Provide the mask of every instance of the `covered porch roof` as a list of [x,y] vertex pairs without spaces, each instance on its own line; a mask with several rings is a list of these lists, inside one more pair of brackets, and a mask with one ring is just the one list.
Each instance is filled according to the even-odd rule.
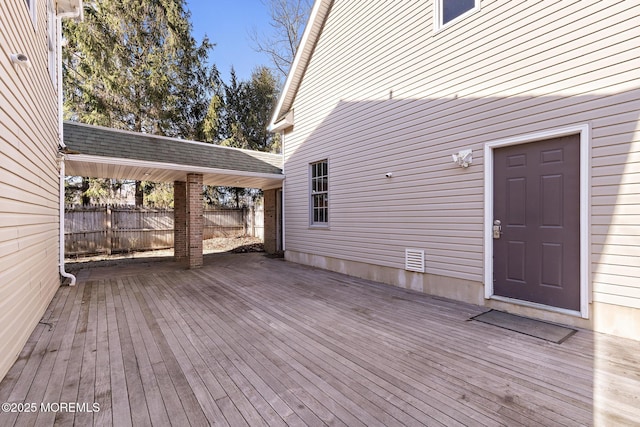
[[203,184],[235,187],[268,189],[281,187],[283,179],[281,155],[233,148],[199,142],[132,132],[71,122],[64,122],[64,140],[66,147],[66,175],[102,178],[127,179],[160,182],[185,181],[188,173],[203,174]]

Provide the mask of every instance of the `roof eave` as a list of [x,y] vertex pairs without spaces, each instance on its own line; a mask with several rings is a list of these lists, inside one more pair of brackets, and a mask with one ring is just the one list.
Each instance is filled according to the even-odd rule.
[[270,132],[278,132],[286,130],[294,125],[294,115],[293,110],[289,110],[284,117],[277,121],[269,125],[268,130]]
[[96,155],[80,154],[68,154],[64,157],[69,161],[82,162],[86,162],[100,164],[112,164],[122,166],[129,166],[144,169],[151,169],[149,168],[178,170],[187,173],[214,173],[235,176],[244,176],[277,180],[284,180],[285,176],[281,173],[271,173],[246,171],[189,165],[163,162],[150,161],[138,159],[126,159],[114,157],[108,157]]
[[93,176],[97,178],[110,178],[160,182],[166,182],[185,181],[187,173],[195,173],[202,174],[204,184],[209,185],[268,189],[281,188],[285,177],[281,172],[276,173],[256,172],[210,167],[133,159],[81,154],[65,154],[66,173],[75,176]]
[[73,19],[77,21],[81,21],[84,19],[83,12],[83,0],[56,0],[56,16],[59,18],[68,18]]
[[332,4],[333,0],[316,0],[313,7],[297,52],[288,75],[282,92],[275,109],[270,123],[268,129],[273,132],[279,130],[277,126],[283,123],[282,117],[290,112],[297,91],[307,66],[310,60],[317,41],[321,33],[324,23]]

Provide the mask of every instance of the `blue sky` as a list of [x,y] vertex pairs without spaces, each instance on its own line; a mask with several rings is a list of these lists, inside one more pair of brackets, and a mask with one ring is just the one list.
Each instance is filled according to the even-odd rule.
[[248,80],[254,68],[260,65],[270,66],[268,57],[264,54],[255,52],[252,48],[253,43],[250,38],[250,33],[254,27],[259,33],[269,31],[269,11],[260,0],[186,0],[187,6],[191,13],[191,19],[193,26],[193,35],[200,42],[205,34],[217,45],[210,56],[210,61],[216,64],[224,81],[228,81],[232,64],[234,67],[238,78],[242,80]]

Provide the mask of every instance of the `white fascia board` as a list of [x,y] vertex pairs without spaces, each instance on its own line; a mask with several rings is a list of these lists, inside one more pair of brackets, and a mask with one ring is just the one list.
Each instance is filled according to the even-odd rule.
[[231,170],[216,168],[210,168],[169,163],[155,162],[132,159],[112,158],[108,157],[78,154],[67,154],[65,158],[69,161],[73,161],[100,164],[110,164],[120,166],[135,167],[152,169],[173,170],[182,171],[190,173],[217,174],[246,177],[284,180],[284,175],[280,174],[261,173],[255,172]]
[[[283,111],[285,100],[290,97],[293,97],[298,88],[300,82],[305,69],[310,59],[311,51],[320,35],[320,31],[314,33],[314,28],[322,22],[325,18],[332,0],[316,0],[314,4],[302,38],[300,44],[284,85],[282,92],[275,109],[270,123],[267,129],[272,129],[279,123],[279,119],[285,112]],[[287,108],[291,108],[290,104]]]
[[273,132],[278,132],[286,129],[294,125],[294,114],[293,110],[290,110],[283,119],[273,124],[268,127],[268,131]]

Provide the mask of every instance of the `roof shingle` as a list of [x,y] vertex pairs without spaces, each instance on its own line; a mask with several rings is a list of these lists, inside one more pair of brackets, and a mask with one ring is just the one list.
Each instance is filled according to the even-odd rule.
[[226,147],[204,143],[119,130],[71,122],[66,121],[64,125],[64,141],[67,148],[75,153],[110,158],[129,159],[161,163],[228,170],[273,174],[282,174],[282,157],[276,154]]

